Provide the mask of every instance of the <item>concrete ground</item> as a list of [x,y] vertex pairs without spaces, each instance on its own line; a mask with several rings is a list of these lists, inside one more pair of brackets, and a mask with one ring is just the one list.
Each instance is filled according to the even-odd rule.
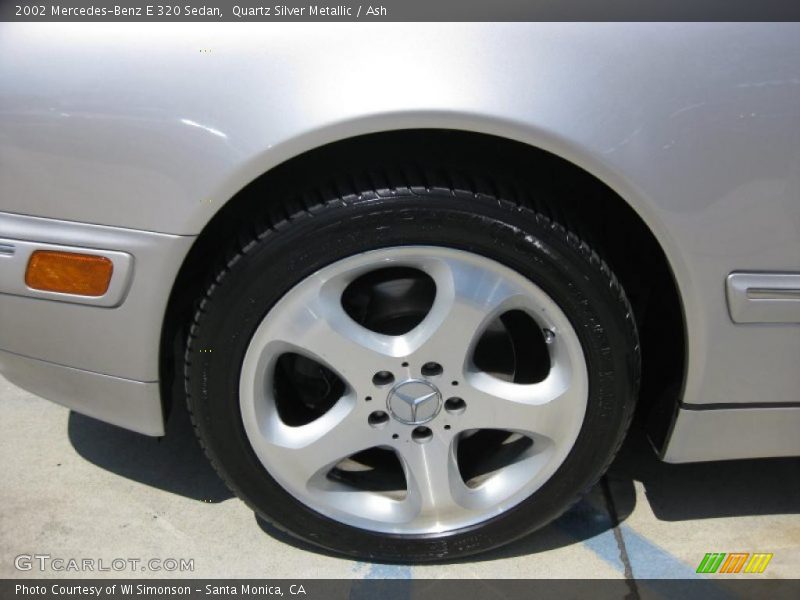
[[197,446],[182,410],[172,416],[167,437],[156,441],[80,415],[29,394],[0,379],[0,578],[87,576],[149,576],[139,572],[78,573],[14,569],[15,557],[21,554],[48,554],[53,557],[102,559],[108,566],[114,558],[194,559],[194,572],[151,574],[155,576],[306,578],[690,578],[706,552],[769,552],[775,554],[763,577],[796,578],[800,561],[800,458],[668,466],[659,462],[636,429],[605,479],[576,507],[547,528],[506,548],[468,560],[433,566],[396,566],[344,560],[305,548],[261,523],[217,478]]

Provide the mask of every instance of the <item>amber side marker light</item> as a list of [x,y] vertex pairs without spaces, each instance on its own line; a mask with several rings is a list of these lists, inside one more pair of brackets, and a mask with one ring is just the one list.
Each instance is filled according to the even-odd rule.
[[36,290],[88,296],[103,296],[108,289],[113,271],[113,264],[111,260],[102,256],[56,251],[37,250],[31,254],[26,270],[25,281],[27,286]]

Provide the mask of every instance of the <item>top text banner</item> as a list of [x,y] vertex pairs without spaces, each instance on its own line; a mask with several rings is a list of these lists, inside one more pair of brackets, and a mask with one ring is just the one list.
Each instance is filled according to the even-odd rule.
[[160,21],[260,21],[313,21],[416,22],[556,21],[800,21],[800,3],[796,0],[386,0],[374,3],[348,1],[324,2],[287,0],[272,3],[247,0],[195,0],[187,1],[127,0],[0,0],[0,21],[52,22],[63,21],[155,22]]

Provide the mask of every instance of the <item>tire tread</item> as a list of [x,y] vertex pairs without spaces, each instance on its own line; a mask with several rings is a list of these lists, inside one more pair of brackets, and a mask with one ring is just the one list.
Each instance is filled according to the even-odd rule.
[[[257,514],[258,510],[226,475],[212,449],[205,443],[195,413],[190,383],[190,370],[195,352],[195,344],[203,321],[218,289],[225,284],[226,278],[235,265],[267,238],[278,233],[297,221],[314,218],[319,211],[358,200],[406,195],[425,197],[444,191],[455,197],[476,199],[515,211],[526,211],[533,214],[537,224],[565,242],[602,277],[609,292],[623,313],[632,361],[630,386],[637,397],[641,378],[641,357],[638,332],[633,310],[622,286],[612,270],[596,251],[575,232],[582,229],[583,223],[563,224],[557,220],[557,208],[545,199],[536,198],[514,187],[505,187],[488,178],[479,178],[455,172],[438,173],[421,167],[416,174],[403,170],[391,177],[388,170],[373,170],[357,174],[348,174],[325,188],[318,188],[283,201],[272,202],[264,212],[254,218],[249,231],[242,231],[221,261],[211,270],[205,293],[197,302],[187,338],[184,356],[184,387],[187,408],[194,432],[203,451],[214,469],[228,488]],[[619,440],[595,479],[576,494],[553,519],[558,518],[578,503],[601,479],[618,453],[633,419],[635,403],[630,402]],[[268,520],[270,526],[296,539],[315,544],[320,542],[305,539],[275,521]],[[426,562],[447,558],[443,555],[425,558]]]

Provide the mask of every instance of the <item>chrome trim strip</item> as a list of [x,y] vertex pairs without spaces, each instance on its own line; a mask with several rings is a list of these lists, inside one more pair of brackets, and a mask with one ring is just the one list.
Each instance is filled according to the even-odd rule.
[[800,289],[789,289],[761,288],[752,288],[747,290],[747,297],[750,299],[780,299],[784,298],[793,299],[800,299]]
[[728,274],[726,284],[727,301],[731,319],[736,323],[800,323],[800,273],[749,273],[740,272]]
[[[21,240],[0,239],[0,254],[6,257],[0,263],[0,293],[73,303],[107,307],[114,307],[121,304],[127,292],[133,264],[133,256],[124,252]],[[25,273],[30,256],[35,250],[49,250],[79,253],[106,257],[113,262],[113,272],[109,288],[103,296],[86,296],[36,290],[27,286],[25,282]],[[3,248],[11,248],[11,254],[3,253]]]

